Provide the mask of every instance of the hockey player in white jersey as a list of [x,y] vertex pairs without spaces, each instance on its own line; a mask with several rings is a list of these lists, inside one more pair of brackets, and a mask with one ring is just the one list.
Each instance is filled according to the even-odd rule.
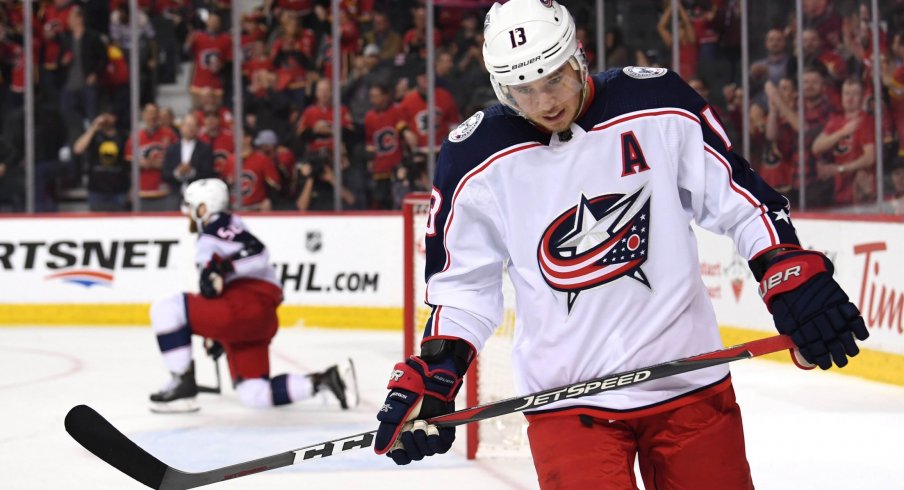
[[[803,359],[824,369],[846,365],[868,333],[859,312],[832,277],[833,265],[821,252],[802,250],[790,219],[788,201],[762,181],[735,152],[716,112],[676,74],[661,68],[629,67],[589,76],[570,12],[553,0],[512,0],[491,6],[485,22],[484,60],[500,104],[475,114],[450,134],[439,155],[426,234],[427,303],[433,307],[419,355],[395,365],[375,442],[375,450],[402,465],[450,449],[455,429],[438,429],[423,420],[453,410],[454,399],[468,366],[502,320],[501,273],[506,266],[516,293],[516,323],[513,357],[516,388],[525,394],[722,348],[714,312],[701,277],[696,241],[689,223],[732,237],[740,254],[747,258],[779,332],[791,335]],[[741,417],[727,367],[721,365],[579,399],[565,399],[526,414],[531,449],[541,488],[636,489],[633,467],[636,456],[646,488],[736,490],[754,488],[745,451]]]
[[200,270],[200,294],[177,293],[153,302],[150,309],[151,323],[167,368],[172,374],[172,380],[158,392],[151,395],[151,410],[157,412],[183,412],[199,410],[196,398],[199,391],[195,380],[191,349],[192,335],[198,335],[219,343],[225,352],[236,393],[245,405],[258,408],[282,405],[310,398],[321,389],[333,394],[343,409],[357,402],[357,390],[352,361],[309,375],[286,374],[270,377],[269,345],[278,328],[277,307],[283,300],[282,290],[271,265],[265,245],[252,234],[238,216],[228,212],[229,197],[227,185],[219,179],[202,179],[192,183],[185,189],[183,210],[189,217],[192,231],[198,233],[196,261]]

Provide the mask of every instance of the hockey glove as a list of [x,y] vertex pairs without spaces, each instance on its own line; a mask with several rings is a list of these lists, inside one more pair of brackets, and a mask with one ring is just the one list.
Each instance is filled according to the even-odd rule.
[[200,291],[201,295],[207,298],[213,298],[219,296],[222,292],[224,285],[225,276],[235,270],[231,260],[222,258],[215,254],[201,271],[200,278]]
[[206,352],[208,356],[212,358],[216,362],[223,355],[225,351],[223,345],[219,342],[213,339],[208,338],[204,338],[203,344]]
[[[840,368],[848,363],[847,357],[853,357],[860,352],[854,339],[865,340],[869,334],[859,311],[833,278],[834,266],[823,253],[805,250],[790,250],[764,256],[765,272],[756,277],[760,283],[759,292],[773,316],[776,327],[779,332],[790,336],[799,350],[800,355],[811,365],[815,364],[824,370],[829,369],[833,362]],[[752,263],[755,275],[757,270]]]
[[398,363],[393,369],[388,387],[390,391],[377,417],[380,423],[377,433],[374,447],[377,454],[387,454],[397,465],[405,465],[413,461],[419,461],[425,457],[448,452],[455,438],[455,428],[440,428],[427,423],[425,419],[452,412],[455,408],[454,399],[461,385],[462,378],[474,356],[474,349],[462,339],[434,339],[423,344],[421,357],[413,356],[403,363]]

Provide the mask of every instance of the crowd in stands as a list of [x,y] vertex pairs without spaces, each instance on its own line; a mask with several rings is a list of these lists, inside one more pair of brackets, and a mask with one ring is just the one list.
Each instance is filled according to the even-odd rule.
[[[240,14],[242,87],[232,86],[233,51],[228,0],[139,0],[140,128],[130,128],[129,98],[130,14],[127,0],[36,0],[33,25],[35,74],[35,200],[37,212],[55,211],[67,190],[83,188],[87,210],[123,212],[132,208],[131,165],[140,168],[139,198],[142,211],[179,210],[181,188],[195,179],[218,176],[240,190],[243,210],[332,210],[337,190],[344,210],[398,209],[405,193],[428,189],[427,42],[435,45],[437,149],[449,131],[478,109],[497,103],[482,61],[482,20],[490,0],[436,0],[434,38],[427,40],[425,0],[348,0],[341,2],[338,47],[332,38],[328,0],[257,0]],[[899,2],[881,12],[880,57],[883,114],[881,132],[884,175],[877,175],[869,2],[853,0],[803,0],[803,78],[797,80],[794,3],[775,1],[758,3],[750,12],[749,120],[750,161],[755,170],[796,204],[803,185],[807,209],[852,208],[876,204],[878,185],[887,199],[879,211],[904,214],[904,117],[904,6]],[[730,137],[740,152],[744,97],[740,61],[741,33],[739,0],[681,0],[678,34],[672,32],[670,2],[658,0],[607,1],[606,66],[670,66],[673,42],[678,42],[679,73],[712,104],[731,131]],[[21,1],[0,2],[0,212],[24,210],[23,158],[24,26]],[[158,105],[158,86],[173,83],[184,66],[190,69],[191,110],[179,114]],[[564,2],[573,12],[592,72],[600,55],[594,45],[594,2]],[[333,121],[331,72],[334,47],[339,50],[342,104],[339,121]],[[341,180],[333,173],[333,125],[341,128]],[[233,91],[242,90],[241,120],[234,119]],[[804,131],[804,174],[799,171],[798,131]],[[804,99],[803,128],[798,117],[798,96]],[[236,152],[241,154],[242,173],[236,178]],[[240,124],[244,138],[238,144],[233,132]],[[139,155],[132,155],[132,139],[138,138]]]

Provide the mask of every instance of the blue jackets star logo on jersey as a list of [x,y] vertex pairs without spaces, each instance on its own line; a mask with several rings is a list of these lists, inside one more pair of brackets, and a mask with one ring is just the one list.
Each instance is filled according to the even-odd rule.
[[554,289],[568,293],[568,309],[570,313],[580,292],[608,283],[625,276],[633,278],[649,288],[649,283],[641,267],[647,259],[650,219],[650,198],[641,188],[630,194],[610,194],[589,198],[582,193],[577,205],[560,214],[545,230],[538,247],[538,260],[542,274],[547,284]]

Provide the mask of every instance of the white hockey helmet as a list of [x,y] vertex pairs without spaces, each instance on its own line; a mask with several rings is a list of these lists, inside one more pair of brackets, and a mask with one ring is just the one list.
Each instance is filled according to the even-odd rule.
[[587,64],[582,48],[577,40],[575,23],[567,9],[554,0],[510,0],[504,4],[494,3],[485,18],[483,55],[486,68],[490,74],[491,83],[499,101],[521,113],[509,91],[509,87],[529,83],[550,75],[566,63],[570,63],[580,77],[581,89],[586,91]]
[[[183,195],[183,200],[182,211],[194,220],[200,230],[203,224],[212,215],[226,211],[229,205],[229,192],[227,184],[218,178],[198,179],[190,184],[185,188]],[[202,203],[205,205],[204,215],[197,214]]]

